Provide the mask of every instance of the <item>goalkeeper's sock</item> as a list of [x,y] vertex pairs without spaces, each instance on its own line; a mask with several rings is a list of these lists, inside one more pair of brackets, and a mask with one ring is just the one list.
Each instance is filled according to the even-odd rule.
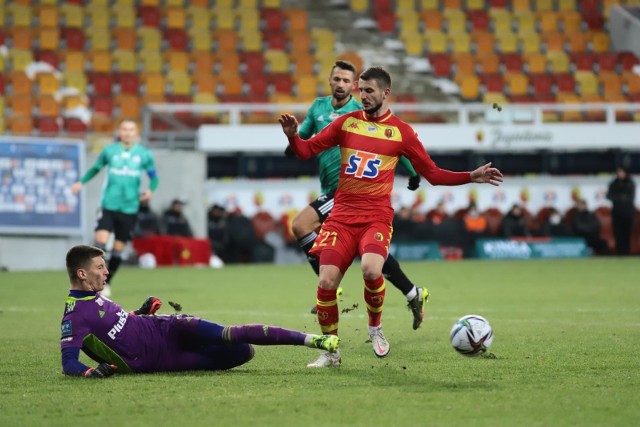
[[255,324],[245,325],[225,327],[222,333],[222,337],[225,342],[231,344],[240,344],[245,343],[259,345],[306,345],[307,334],[301,332],[269,325]]
[[122,261],[121,252],[117,251],[112,251],[111,256],[109,260],[108,266],[109,276],[107,282],[108,284],[112,284],[113,279]]
[[309,255],[309,252],[313,246],[314,242],[318,235],[314,230],[312,232],[298,240],[298,244],[305,253],[307,255],[307,259],[312,268],[317,275],[319,275],[319,260],[316,256]]
[[390,254],[389,254],[383,266],[382,270],[383,276],[387,279],[398,289],[406,296],[415,288],[414,284],[411,282],[401,269],[399,264],[397,260]]

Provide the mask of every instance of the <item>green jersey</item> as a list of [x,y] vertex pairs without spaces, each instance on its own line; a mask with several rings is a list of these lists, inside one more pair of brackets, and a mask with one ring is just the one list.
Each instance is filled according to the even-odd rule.
[[[309,109],[305,118],[299,129],[299,134],[302,139],[308,139],[318,133],[332,122],[336,118],[344,114],[362,109],[362,104],[353,97],[342,107],[335,109],[332,104],[332,96],[316,98]],[[325,194],[336,191],[338,184],[342,162],[340,148],[339,146],[334,146],[318,154],[320,180],[321,184],[321,192]],[[400,162],[410,173],[412,176],[417,175],[408,159],[401,157]]]
[[139,192],[142,174],[145,170],[151,180],[150,187],[152,191],[157,188],[158,180],[156,175],[154,157],[148,149],[137,143],[127,149],[120,143],[112,143],[104,148],[95,163],[85,174],[80,181],[84,184],[92,179],[103,167],[108,166],[107,175],[103,189],[101,205],[103,208],[128,214],[137,214],[139,206]]

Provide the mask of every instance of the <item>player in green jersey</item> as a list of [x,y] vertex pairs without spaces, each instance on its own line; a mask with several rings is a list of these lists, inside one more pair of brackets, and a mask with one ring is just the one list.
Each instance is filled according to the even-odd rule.
[[[77,194],[83,186],[99,173],[101,169],[107,166],[107,175],[103,189],[100,212],[95,230],[95,246],[105,251],[110,234],[114,233],[115,240],[111,253],[108,266],[110,274],[103,295],[110,296],[110,285],[122,260],[121,254],[131,237],[132,230],[135,226],[140,200],[150,200],[151,194],[158,187],[158,179],[156,171],[154,158],[151,152],[139,143],[138,125],[133,120],[124,120],[119,126],[119,141],[110,144],[105,147],[94,164],[84,175],[79,182],[74,183],[71,188],[72,194]],[[141,177],[145,170],[150,180],[149,188],[140,194]]]
[[[316,274],[319,274],[319,262],[317,258],[309,255],[309,251],[312,247],[317,236],[316,231],[329,215],[333,206],[334,194],[337,188],[342,161],[340,147],[336,146],[318,154],[319,168],[322,194],[293,218],[292,229],[294,234]],[[329,81],[331,96],[316,98],[308,111],[305,119],[298,131],[301,138],[306,139],[321,131],[336,118],[343,114],[362,109],[362,105],[352,96],[356,81],[356,70],[352,63],[344,61],[337,61],[332,69]],[[424,318],[424,306],[429,294],[427,289],[416,287],[407,277],[401,269],[397,260],[390,253],[383,267],[383,275],[406,296],[413,318],[413,329],[419,329]],[[419,187],[420,177],[405,157],[401,157],[400,162],[411,174],[408,187],[412,192]],[[316,312],[314,306],[311,312]]]

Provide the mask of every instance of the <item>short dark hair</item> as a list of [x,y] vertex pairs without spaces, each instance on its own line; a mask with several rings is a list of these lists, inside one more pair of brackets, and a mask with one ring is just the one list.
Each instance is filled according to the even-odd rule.
[[106,255],[103,250],[93,246],[85,245],[78,245],[73,247],[67,252],[66,259],[66,266],[68,274],[71,280],[77,280],[77,269],[86,268],[91,260],[96,257]]
[[332,68],[331,72],[332,74],[336,67],[344,70],[350,71],[354,73],[355,76],[356,72],[356,69],[354,65],[350,62],[342,60],[339,60],[335,62],[333,67]]
[[360,76],[360,79],[365,80],[363,81],[375,80],[379,87],[383,89],[391,88],[391,76],[383,67],[377,66],[367,68]]

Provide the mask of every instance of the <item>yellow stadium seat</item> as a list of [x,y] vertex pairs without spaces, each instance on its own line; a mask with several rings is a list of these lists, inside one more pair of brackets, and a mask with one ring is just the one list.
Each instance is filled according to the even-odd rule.
[[466,9],[469,10],[484,10],[485,8],[485,0],[466,0]]
[[492,74],[500,72],[500,59],[496,54],[490,53],[489,54],[485,54],[478,56],[478,63],[483,73],[488,74]]
[[246,52],[262,52],[263,48],[263,44],[262,35],[258,30],[254,32],[245,32],[240,35],[242,50]]
[[532,9],[530,5],[530,1],[528,0],[513,0],[512,3],[512,10],[516,13],[523,11],[531,11]]
[[527,11],[523,11],[515,17],[517,22],[518,28],[518,33],[521,34],[533,33],[536,32],[536,19],[535,15],[531,12]]
[[115,6],[111,9],[115,19],[115,26],[121,28],[134,28],[136,25],[136,12],[133,7],[121,6]]
[[51,6],[40,6],[38,13],[39,22],[39,26],[44,27],[57,27],[59,24],[59,12],[57,7]]
[[333,52],[335,44],[335,33],[332,31],[325,28],[312,28],[311,33],[312,37],[315,42],[316,46],[316,51],[325,52]]
[[135,53],[133,51],[117,49],[113,53],[113,58],[115,61],[115,71],[121,72],[137,72],[137,61]]
[[559,24],[559,19],[560,15],[553,11],[545,11],[540,14],[540,29],[541,33],[554,32],[558,31]]
[[289,59],[285,52],[276,50],[267,50],[264,54],[268,67],[271,73],[287,73],[289,70]]
[[598,81],[596,77],[592,72],[585,71],[575,72],[574,76],[581,95],[595,95],[599,93],[599,85]]
[[425,40],[427,44],[428,48],[427,53],[446,53],[448,50],[448,43],[446,35],[442,32],[438,31],[427,31],[425,34]]
[[414,33],[418,32],[420,28],[420,22],[419,18],[417,14],[413,13],[414,14],[404,16],[400,18],[400,32]]
[[581,32],[582,22],[582,16],[575,10],[561,12],[560,19],[562,23],[562,29],[565,34],[571,35]]
[[523,55],[524,62],[530,74],[538,74],[546,72],[547,63],[547,59],[545,55],[539,52],[535,52]]
[[191,29],[204,29],[208,30],[211,29],[211,15],[208,8],[194,6],[190,6],[187,10],[188,17],[191,22]]
[[45,50],[58,50],[59,41],[60,35],[59,31],[57,27],[45,27],[39,29],[39,45],[40,49]]
[[397,16],[404,16],[408,14],[415,14],[416,11],[415,6],[415,0],[397,0],[396,3],[396,7],[395,11]]
[[206,29],[197,29],[190,32],[190,36],[192,44],[192,50],[196,52],[201,51],[211,51],[212,45],[212,36],[210,31]]
[[146,27],[142,27],[137,30],[141,46],[141,51],[148,51],[159,52],[161,47],[162,39],[160,32],[157,28]]
[[515,34],[511,33],[501,33],[496,36],[498,47],[499,52],[504,53],[518,53],[518,40]]
[[89,56],[92,66],[92,71],[95,72],[106,73],[110,73],[112,69],[112,57],[110,51],[90,51]]
[[568,56],[563,52],[547,52],[547,58],[550,70],[553,73],[565,73],[569,72],[570,68],[570,60]]
[[529,53],[540,52],[540,38],[537,33],[529,33],[525,34],[521,36],[522,53]]
[[462,0],[442,0],[442,5],[445,10],[445,11],[449,9],[452,10],[461,10],[462,8]]
[[480,95],[480,82],[478,77],[474,75],[465,75],[459,84],[460,88],[460,92],[462,99],[469,101],[473,101],[478,99]]
[[439,0],[420,0],[420,9],[423,10],[438,10],[439,8]]
[[87,83],[86,77],[84,73],[79,73],[65,72],[63,75],[64,86],[74,88],[78,90],[82,94],[86,93]]
[[36,79],[38,83],[38,92],[42,95],[54,95],[60,88],[60,81],[56,76],[51,73],[38,73]]
[[536,0],[535,3],[535,7],[536,11],[540,12],[543,11],[549,11],[553,10],[553,0]]
[[29,6],[17,3],[12,3],[6,6],[9,16],[11,16],[14,27],[32,27],[32,8]]
[[558,10],[561,11],[572,11],[576,10],[576,1],[574,0],[557,0],[558,2]]
[[183,51],[169,51],[167,54],[167,61],[169,65],[169,72],[178,73],[184,73],[188,72],[189,66],[189,57],[187,52]]
[[166,11],[166,22],[168,28],[177,29],[181,29],[185,28],[186,22],[186,10],[182,7],[169,7]]
[[493,53],[495,48],[495,37],[492,33],[488,32],[474,31],[471,36],[475,47],[475,52],[480,55],[482,54]]
[[604,53],[609,52],[610,46],[610,40],[609,35],[605,32],[601,31],[592,33],[592,48],[593,52],[598,53]]
[[86,32],[90,42],[91,49],[96,50],[106,50],[110,49],[110,35],[109,31],[106,27],[104,28],[92,28]]
[[[445,18],[445,22],[448,34],[462,33],[466,33],[466,17],[462,11],[454,9],[447,9],[444,14]],[[446,11],[447,12],[455,12],[447,15]]]
[[32,51],[30,50],[19,49],[13,48],[10,52],[12,67],[13,71],[24,71],[34,60]]
[[36,106],[38,110],[38,116],[45,117],[56,117],[60,115],[60,105],[52,94],[44,94],[36,97]]
[[[0,116],[0,133],[5,133],[6,131],[6,127],[5,120],[4,116]],[[3,112],[4,110],[4,102],[2,101],[0,101],[0,107],[1,105]]]
[[471,37],[466,33],[460,33],[453,35],[449,38],[452,48],[453,53],[467,53],[471,51]]
[[186,0],[166,0],[165,4],[166,4],[167,7],[179,7],[181,8],[185,6],[185,4]]
[[84,53],[79,51],[68,51],[63,55],[65,66],[64,64],[64,69],[69,72],[75,72],[79,73],[85,71],[85,60]]
[[318,81],[315,75],[300,75],[296,77],[296,92],[297,96],[304,96],[317,97]]
[[483,99],[482,102],[488,104],[498,103],[498,104],[503,106],[507,103],[507,99],[506,98],[502,93],[488,92],[483,95]]
[[[218,98],[212,93],[196,93],[193,98],[194,103],[202,105],[211,104],[215,104],[219,103]],[[205,113],[203,112],[199,114],[204,116],[208,115],[217,115],[217,113]]]
[[421,34],[416,33],[412,35],[409,35],[403,40],[406,54],[410,56],[422,56],[424,53],[424,43]]
[[238,9],[257,9],[258,7],[258,0],[238,0]]
[[513,19],[511,14],[507,11],[503,9],[492,9],[491,14],[493,20],[494,32],[497,36],[501,34],[506,33],[510,34],[512,31],[512,25]]
[[160,73],[146,73],[142,75],[144,87],[144,95],[164,95],[165,91],[165,80],[164,76]]
[[162,55],[158,50],[157,52],[151,51],[141,52],[139,55],[142,65],[142,70],[147,73],[162,73],[164,70],[164,61]]
[[141,0],[140,2],[142,6],[159,6],[160,4],[160,0]]
[[232,9],[234,6],[234,0],[218,0],[214,1],[214,9],[218,10],[221,9]]
[[83,9],[79,6],[75,4],[64,4],[61,8],[63,18],[64,26],[68,28],[84,28],[84,14]]
[[[6,66],[5,61],[5,57],[2,55],[0,55],[0,73],[3,73],[5,70]],[[2,111],[1,109],[0,111]],[[1,113],[0,115],[1,117]]]
[[215,28],[219,30],[234,30],[235,26],[235,18],[236,16],[234,11],[230,9],[218,9],[214,12],[215,16]]
[[281,8],[281,0],[262,0],[262,7],[265,8],[273,8],[277,9]]
[[110,23],[110,13],[107,7],[100,6],[100,7],[89,8],[85,11],[89,14],[89,24],[92,29],[99,29],[97,28],[105,29],[109,27]]
[[259,13],[257,9],[242,9],[238,11],[239,32],[252,31],[259,31],[260,27],[260,17]]
[[510,95],[514,96],[520,96],[528,94],[528,81],[526,76],[521,73],[512,72],[505,75],[505,79]]
[[351,10],[355,12],[362,13],[366,12],[368,10],[369,4],[368,0],[350,0],[350,6]]
[[189,74],[185,72],[170,72],[167,77],[167,79],[171,88],[170,93],[174,95],[190,95],[191,93],[192,82]]

